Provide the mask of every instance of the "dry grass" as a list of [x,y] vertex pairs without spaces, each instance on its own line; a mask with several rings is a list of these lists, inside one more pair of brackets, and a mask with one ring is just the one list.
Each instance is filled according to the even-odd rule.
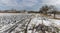
[[44,16],[51,19],[55,19],[60,20],[60,18],[54,18],[54,16],[47,15],[45,14],[41,14],[41,16]]

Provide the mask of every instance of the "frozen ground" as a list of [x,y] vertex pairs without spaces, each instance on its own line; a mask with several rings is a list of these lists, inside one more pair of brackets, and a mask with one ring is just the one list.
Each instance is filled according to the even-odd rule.
[[[11,13],[10,14],[8,13],[0,13],[0,32],[2,32],[8,29],[16,24],[20,21],[24,19],[32,17],[31,16],[31,14],[22,14],[16,13],[18,14],[13,13],[15,14]],[[21,21],[20,23],[22,23]]]
[[[30,22],[28,26],[28,29],[33,26],[32,25],[32,24],[36,24],[36,26],[40,24],[42,24],[42,20],[43,22],[43,24],[47,26],[51,26],[52,25],[56,27],[60,28],[60,20],[52,19],[46,18],[48,17],[43,17],[39,14],[33,14],[35,15],[31,14],[24,14],[16,13],[18,14],[14,13],[16,14],[10,13],[11,14],[7,13],[2,14],[4,13],[0,13],[0,33],[4,32],[2,33],[8,33],[10,30],[11,32],[10,33],[16,33],[16,31],[17,31],[21,33],[23,32],[21,32],[19,31],[23,30],[24,27],[25,28],[25,26],[22,26],[23,24],[26,25],[27,23],[30,19],[31,18],[32,18]],[[30,33],[32,32],[28,30],[28,32],[29,33]],[[21,27],[23,27],[22,29]],[[34,17],[32,17],[32,16],[33,16]],[[13,31],[11,31],[11,30],[12,30]]]

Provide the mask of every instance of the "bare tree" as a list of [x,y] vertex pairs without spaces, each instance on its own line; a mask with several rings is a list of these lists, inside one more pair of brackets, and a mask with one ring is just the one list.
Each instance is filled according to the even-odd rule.
[[56,10],[53,10],[52,14],[53,13],[54,14],[54,18],[56,18]]
[[54,18],[57,18],[55,17],[58,10],[57,9],[55,6],[51,5],[50,8],[52,12],[53,15],[54,13]]
[[46,6],[42,6],[42,9],[41,7],[39,11],[42,13],[47,14],[48,9],[49,11],[49,6],[45,5]]

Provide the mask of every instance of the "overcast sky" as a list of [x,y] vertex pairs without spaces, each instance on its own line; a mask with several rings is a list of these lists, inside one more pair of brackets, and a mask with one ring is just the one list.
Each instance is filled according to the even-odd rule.
[[0,0],[0,10],[3,10],[8,9],[6,10],[14,8],[12,9],[22,10],[26,10],[24,9],[29,10],[39,10],[40,7],[46,4],[50,5],[54,5],[58,7],[59,9],[60,4],[60,0]]

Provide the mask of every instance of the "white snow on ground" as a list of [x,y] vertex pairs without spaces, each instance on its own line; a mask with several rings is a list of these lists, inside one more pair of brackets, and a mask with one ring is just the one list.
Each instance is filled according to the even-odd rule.
[[19,21],[23,19],[31,16],[31,14],[26,14],[16,13],[12,14],[14,13],[0,13],[0,32],[5,30],[12,26]]
[[[33,25],[31,24],[36,24],[36,26],[40,24],[42,24],[42,20],[43,21],[43,24],[47,26],[51,26],[52,25],[56,27],[60,28],[60,20],[47,18],[45,17],[43,17],[39,14],[35,14],[35,15],[32,19],[30,23],[28,28],[29,28]],[[1,14],[0,16],[6,16],[17,15],[21,15],[17,18],[19,18],[23,15],[25,15],[26,16],[27,15],[32,15],[30,14],[20,14],[16,13],[18,14],[12,14],[4,13],[6,14]],[[9,25],[7,25],[2,28],[5,28],[7,26]],[[28,33],[31,33],[31,31],[28,31]],[[45,18],[43,20],[40,19]],[[35,33],[37,33],[36,31]],[[11,23],[11,25],[12,25],[12,24]],[[16,27],[16,29],[17,29],[17,28]]]
[[[45,20],[43,18],[43,24],[47,26],[51,26],[52,24],[56,27],[60,28],[60,20],[54,19],[50,19],[45,17],[44,16]],[[42,24],[42,19],[41,21],[42,17],[38,17],[38,16],[34,18],[33,18],[30,24],[30,25],[33,24],[37,24],[35,25]]]
[[[47,26],[51,26],[52,25],[59,28],[60,30],[60,20],[47,18],[43,17],[46,19],[43,20],[43,24]],[[36,24],[36,26],[40,24],[42,24],[42,19],[41,21],[42,17],[38,17],[38,14],[36,17],[32,19],[29,25],[30,28],[32,25],[32,24]],[[33,31],[28,31],[28,33],[31,33]],[[36,32],[34,33],[39,33],[37,32]]]

